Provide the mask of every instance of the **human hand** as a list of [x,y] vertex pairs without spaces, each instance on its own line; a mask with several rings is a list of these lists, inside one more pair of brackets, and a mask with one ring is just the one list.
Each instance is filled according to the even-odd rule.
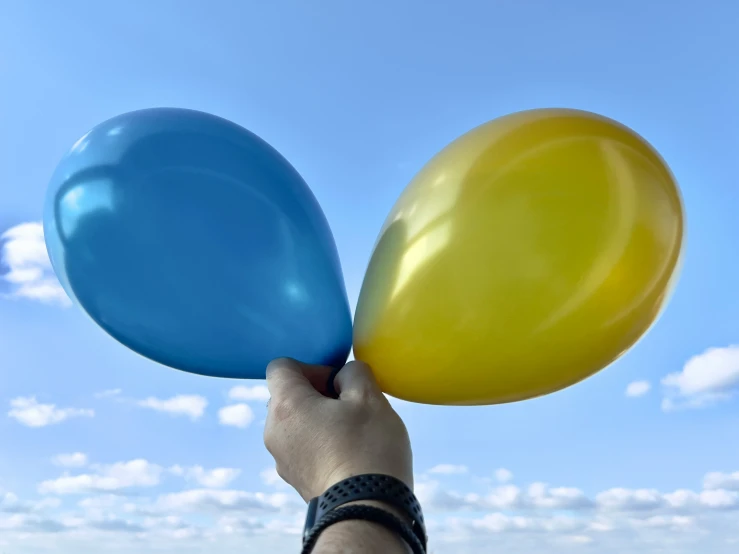
[[326,396],[326,386],[332,368],[303,364],[291,359],[282,358],[274,361],[267,367],[267,385],[271,395],[265,427],[264,440],[267,450],[275,457],[277,473],[307,501],[323,493],[334,484],[354,475],[369,473],[385,474],[398,478],[413,489],[412,452],[406,427],[379,388],[368,366],[360,361],[349,362],[337,375],[334,382],[339,398],[335,399]]

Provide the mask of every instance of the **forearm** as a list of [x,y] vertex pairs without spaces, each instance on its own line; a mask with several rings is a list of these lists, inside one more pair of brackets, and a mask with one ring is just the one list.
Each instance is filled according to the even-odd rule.
[[[320,535],[312,554],[412,554],[410,547],[396,534],[381,525],[361,520],[348,520],[339,522],[329,527]],[[397,517],[403,517],[392,508],[382,503],[365,501],[355,503],[375,506],[391,513]]]

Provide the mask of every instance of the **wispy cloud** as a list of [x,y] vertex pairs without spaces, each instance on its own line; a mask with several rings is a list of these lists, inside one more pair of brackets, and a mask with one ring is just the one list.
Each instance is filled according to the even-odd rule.
[[254,419],[254,414],[252,409],[246,404],[241,403],[239,404],[230,405],[220,409],[218,414],[221,425],[242,428],[242,429],[248,427]]
[[175,416],[185,416],[195,421],[199,419],[204,415],[208,402],[206,398],[198,395],[179,395],[168,399],[160,399],[152,397],[139,401],[137,404],[141,407],[165,413]]
[[40,404],[35,397],[19,397],[10,401],[11,410],[7,413],[9,417],[28,427],[38,428],[61,423],[72,418],[87,417],[93,417],[95,413],[93,409],[65,408],[60,408],[53,404]]
[[170,470],[171,473],[182,477],[189,481],[193,481],[206,488],[222,488],[233,482],[241,473],[241,469],[231,468],[218,468],[207,470],[200,466],[196,466],[185,468],[178,466],[173,466]]
[[720,348],[711,348],[689,360],[680,372],[671,373],[662,379],[665,395],[662,402],[663,411],[702,408],[729,400],[734,397],[739,389],[739,345]]
[[264,484],[270,487],[274,487],[283,488],[289,486],[279,475],[275,467],[270,467],[265,469],[260,472],[260,478]]
[[79,452],[74,453],[56,455],[51,461],[55,465],[66,468],[78,468],[86,466],[88,462],[88,458],[86,454]]
[[468,467],[463,465],[445,464],[438,464],[430,469],[428,472],[430,474],[439,474],[448,475],[459,474],[463,474],[468,472]]
[[295,512],[302,507],[293,494],[281,493],[257,493],[235,490],[196,489],[163,495],[156,501],[156,508],[163,511],[180,512],[203,512],[207,513],[220,512],[227,513],[231,512],[274,513],[287,510]]
[[650,391],[651,387],[650,383],[644,380],[631,382],[626,388],[625,395],[632,398],[640,397],[646,395]]
[[71,302],[59,282],[52,268],[44,240],[43,225],[39,222],[31,222],[18,225],[7,230],[0,237],[1,246],[0,251],[0,264],[8,269],[1,277],[12,287],[9,297],[33,300],[49,304],[64,306],[70,306]]
[[122,393],[122,389],[108,389],[110,390],[105,390],[94,394],[94,397],[98,399],[109,398],[118,396]]
[[258,385],[254,386],[236,386],[229,390],[228,398],[232,400],[243,401],[250,401],[267,402],[270,398],[269,392],[266,386],[262,385]]
[[[419,483],[416,492],[424,508],[431,541],[430,551],[464,551],[473,554],[489,553],[492,543],[502,552],[524,546],[527,550],[570,554],[576,546],[591,545],[604,552],[640,552],[656,554],[670,544],[670,551],[732,553],[733,516],[739,509],[739,473],[706,473],[700,490],[680,489],[668,491],[614,487],[589,495],[577,487],[553,486],[538,481],[523,487],[493,484],[462,493],[438,481]],[[12,493],[0,494],[0,528],[6,537],[24,536],[26,541],[53,539],[58,551],[71,551],[72,540],[88,549],[108,541],[132,546],[134,537],[161,552],[176,552],[184,538],[194,548],[236,553],[246,537],[269,537],[278,552],[290,552],[291,544],[279,540],[299,533],[305,505],[296,492],[255,492],[226,488],[238,472],[235,468],[172,467],[167,471],[157,464],[141,459],[90,468],[80,475],[66,475],[39,484],[38,493],[66,498],[63,505],[58,498],[46,496],[34,501],[23,501]],[[165,492],[157,488],[166,474],[174,474],[197,483],[201,488]],[[260,474],[267,485],[282,483],[272,467]],[[462,485],[454,471],[435,473],[442,479]],[[84,495],[71,513],[66,496]],[[716,548],[716,540],[723,541],[726,548]],[[463,478],[476,481],[468,470]],[[144,489],[148,494],[135,494],[135,489]]]
[[494,473],[496,480],[501,483],[508,483],[513,480],[513,473],[507,469],[503,468],[499,468]]
[[99,465],[91,467],[95,472],[76,475],[64,475],[59,478],[42,482],[38,487],[39,493],[60,495],[115,491],[135,487],[152,487],[158,485],[163,471],[162,467],[151,463],[144,459],[137,459],[126,462],[121,462],[110,465]]

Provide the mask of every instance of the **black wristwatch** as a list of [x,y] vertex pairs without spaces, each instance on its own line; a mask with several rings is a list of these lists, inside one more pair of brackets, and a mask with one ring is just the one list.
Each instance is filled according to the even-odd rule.
[[404,515],[412,531],[425,549],[427,542],[427,536],[421,506],[413,492],[405,483],[398,479],[387,475],[377,474],[365,474],[349,478],[334,485],[320,496],[312,499],[309,503],[303,534],[303,542],[307,538],[311,530],[321,519],[325,515],[338,507],[348,503],[365,500],[385,503]]

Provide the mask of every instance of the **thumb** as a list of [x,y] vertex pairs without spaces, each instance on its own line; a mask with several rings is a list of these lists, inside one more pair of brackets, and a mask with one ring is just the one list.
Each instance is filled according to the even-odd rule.
[[366,363],[360,361],[354,360],[345,365],[337,374],[335,378],[336,387],[340,394],[340,399],[353,398],[367,398],[382,397],[382,392],[374,377],[370,368]]
[[[267,386],[271,397],[277,400],[297,395],[303,397],[322,396],[313,381],[321,382],[318,373],[328,375],[331,369],[318,366],[308,366],[290,358],[278,358],[270,363],[267,367],[266,374]],[[326,377],[322,377],[325,382]]]

